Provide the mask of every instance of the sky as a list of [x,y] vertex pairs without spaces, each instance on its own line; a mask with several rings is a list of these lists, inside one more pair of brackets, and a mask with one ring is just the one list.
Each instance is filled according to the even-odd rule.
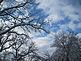
[[[73,31],[78,34],[76,35],[79,36],[81,39],[81,0],[44,0],[40,1],[42,0],[38,0],[36,1],[40,3],[39,7],[43,9],[44,9],[45,12],[49,14],[49,15],[46,19],[46,21],[50,23],[50,26],[47,26],[47,30],[48,30],[51,32],[45,36],[43,35],[45,34],[41,34],[43,36],[38,37],[40,34],[41,33],[36,33],[34,36],[33,41],[35,41],[37,46],[39,46],[39,49],[40,47],[42,51],[52,51],[51,47],[50,49],[50,44],[53,43],[53,35],[58,32],[62,30],[64,31],[68,31],[66,30],[71,31]],[[50,31],[49,29],[50,27]]]
[[[33,39],[33,40],[40,50],[40,51],[44,52],[49,51],[50,52],[51,50],[51,52],[55,50],[56,49],[52,47],[51,49],[50,46],[53,42],[55,33],[57,33],[62,30],[64,31],[68,31],[66,30],[71,31],[73,31],[78,34],[76,35],[81,38],[81,0],[38,0],[36,1],[40,3],[38,7],[43,9],[48,15],[49,13],[49,15],[45,20],[45,21],[50,23],[50,25],[47,25],[46,29],[51,32],[48,34],[47,34],[44,32],[41,33],[37,32],[38,33],[32,32],[33,33],[28,35]],[[17,0],[15,1],[21,2],[24,0]],[[20,34],[22,31],[21,29]]]
[[[34,43],[35,41],[35,43],[39,50],[39,54],[43,54],[41,55],[46,54],[44,53],[48,51],[51,55],[55,50],[56,48],[55,47],[51,47],[51,46],[53,43],[54,39],[54,35],[59,32],[62,31],[72,31],[76,33],[78,37],[80,37],[81,39],[81,0],[35,0],[39,3],[40,3],[38,7],[39,8],[43,9],[48,15],[49,13],[49,16],[44,20],[50,24],[48,25],[46,25],[45,29],[48,31],[50,31],[50,33],[46,33],[42,31],[40,34],[40,32],[36,32],[28,33],[28,34],[32,39]],[[16,32],[23,33],[24,33],[23,29],[22,29],[19,27],[14,29],[18,31]],[[45,16],[44,14],[42,15],[41,15],[42,13],[40,12],[41,14],[39,14],[39,12],[38,13],[38,15],[36,13],[36,17],[37,16],[39,15],[41,16],[40,18],[42,17],[43,18],[42,19],[46,17],[44,17],[43,16],[44,15]],[[24,1],[22,0],[16,0],[18,3]],[[4,23],[3,25],[0,21],[0,28],[4,25]],[[10,25],[10,23],[6,21],[7,24]],[[6,6],[6,2],[4,6],[5,8]],[[11,1],[13,2],[14,0]],[[38,11],[41,11],[39,10]]]

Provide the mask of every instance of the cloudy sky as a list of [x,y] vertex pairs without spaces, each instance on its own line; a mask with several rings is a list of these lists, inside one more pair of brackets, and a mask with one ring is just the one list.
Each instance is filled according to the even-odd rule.
[[[60,31],[61,30],[65,31],[68,30],[76,32],[79,37],[81,37],[81,0],[38,0],[36,1],[40,3],[39,7],[43,9],[44,9],[45,12],[49,14],[48,18],[46,18],[46,21],[50,22],[50,32],[51,30],[50,34],[48,34],[45,36],[38,37],[39,34],[40,35],[39,33],[35,34],[36,37],[37,35],[37,38],[35,37],[34,36],[33,41],[36,41],[36,44],[41,48],[45,48],[41,50],[45,51],[48,50],[50,51],[51,49],[50,50],[50,45],[52,42],[52,35],[56,34],[55,33]],[[49,26],[48,29],[49,31]]]

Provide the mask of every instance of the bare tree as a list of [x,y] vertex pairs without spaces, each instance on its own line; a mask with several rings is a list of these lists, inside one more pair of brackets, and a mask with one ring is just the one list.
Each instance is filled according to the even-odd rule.
[[[2,61],[4,61],[4,60],[7,61],[8,60],[8,61],[32,61],[35,60],[36,61],[37,60],[37,61],[40,61],[41,60],[42,61],[43,60],[44,61],[44,58],[40,56],[37,52],[38,50],[37,47],[35,46],[34,42],[32,42],[30,39],[28,39],[28,37],[24,35],[20,34],[19,35],[17,34],[15,35],[16,38],[13,41],[9,42],[9,45],[12,45],[12,46],[10,47],[10,49],[6,49],[3,54],[2,57],[3,58]],[[12,43],[16,43],[13,46]],[[4,53],[6,53],[4,54]],[[3,55],[5,55],[3,56]],[[8,58],[9,57],[9,58]]]
[[[7,50],[7,52],[8,52],[5,56],[9,54],[11,54],[13,55],[13,58],[11,58],[15,61],[19,61],[22,60],[24,61],[24,58],[28,56],[29,59],[29,56],[32,60],[31,56],[32,57],[36,59],[36,56],[39,60],[39,55],[34,51],[37,50],[33,48],[35,48],[34,43],[26,43],[29,42],[31,39],[28,33],[31,33],[31,31],[39,31],[44,30],[42,31],[48,32],[42,27],[44,27],[43,25],[45,24],[44,20],[47,16],[48,15],[43,13],[45,13],[42,9],[38,9],[37,7],[39,4],[40,3],[35,3],[35,0],[23,0],[22,2],[14,0],[4,0],[4,3],[2,3],[2,0],[0,0],[0,5],[1,3],[0,8],[0,22],[2,22],[2,24],[0,24],[0,53],[2,53]],[[19,32],[20,30],[24,31],[20,33]],[[42,16],[39,16],[39,12],[40,14]],[[24,46],[24,50],[23,48]],[[8,55],[10,56],[12,55]],[[30,45],[27,45],[28,44]],[[8,51],[9,50],[11,51]]]
[[56,35],[55,36],[54,42],[52,46],[55,47],[56,47],[56,51],[53,53],[52,57],[52,61],[55,61],[53,60],[58,61],[80,61],[81,59],[81,44],[80,40],[81,42],[80,38],[77,37],[76,34],[74,34],[69,32],[65,33],[67,32],[61,32],[63,33],[59,33]]
[[[1,20],[4,25],[1,27],[0,34],[0,52],[1,52],[6,49],[10,48],[11,46],[15,44],[15,43],[12,44],[7,47],[3,48],[4,46],[2,45],[4,45],[8,42],[13,40],[9,40],[10,35],[11,37],[11,32],[19,34],[15,31],[13,31],[17,28],[22,28],[19,30],[23,29],[25,35],[26,33],[27,37],[28,35],[29,37],[28,32],[30,33],[32,31],[38,31],[42,30],[46,31],[43,27],[42,25],[46,22],[44,22],[44,17],[43,19],[39,18],[41,17],[37,15],[37,12],[33,14],[32,10],[30,9],[33,8],[36,10],[39,10],[41,14],[45,13],[43,11],[36,8],[34,8],[38,5],[38,4],[35,3],[35,0],[23,0],[22,2],[18,2],[15,0],[7,0],[9,1],[5,0],[3,1],[6,3],[6,6],[4,6],[5,4],[4,3],[2,4],[3,6],[1,7],[0,14],[0,22]],[[48,15],[42,15],[46,17]],[[5,39],[5,41],[2,40]],[[11,3],[13,4],[8,4]],[[11,38],[14,39],[16,38]],[[34,5],[35,7],[33,7]]]
[[3,1],[4,0],[0,0],[0,5]]

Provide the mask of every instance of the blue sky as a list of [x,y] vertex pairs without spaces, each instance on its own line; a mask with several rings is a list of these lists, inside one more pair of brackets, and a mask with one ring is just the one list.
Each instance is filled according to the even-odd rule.
[[[34,15],[36,17],[40,15],[41,16],[37,18],[37,20],[42,17],[42,19],[47,18],[44,20],[48,23],[50,23],[46,25],[45,28],[48,32],[49,31],[51,32],[48,34],[42,31],[42,33],[37,32],[33,32],[30,34],[28,35],[34,40],[32,41],[36,42],[36,44],[40,50],[41,51],[45,52],[48,51],[52,51],[56,48],[50,48],[50,46],[53,42],[55,33],[57,33],[62,30],[63,31],[73,31],[78,34],[76,35],[79,36],[81,39],[81,0],[35,0],[40,3],[38,7],[37,5],[38,8],[35,8],[35,6],[32,7],[34,7],[33,10],[30,11],[34,13],[31,14]],[[16,28],[19,33],[24,33],[22,29],[20,31],[20,28]],[[12,5],[9,5],[11,1],[12,2],[15,0],[12,0],[8,3],[8,0],[6,0],[8,4],[8,8],[10,6]],[[18,3],[24,1],[22,0],[16,0]],[[2,2],[4,3],[3,7],[7,7],[6,3]],[[9,23],[7,23],[7,21],[5,22],[9,25],[11,24]],[[0,27],[2,27],[2,25],[0,22]],[[42,12],[42,10],[43,8],[44,12]],[[39,8],[41,8],[41,9],[37,9]],[[43,13],[48,13],[46,14],[45,14]],[[47,14],[49,14],[49,16],[47,15]],[[31,17],[30,19],[32,19]],[[38,14],[35,14],[36,13]],[[35,20],[36,22],[36,19]]]
[[[50,49],[50,45],[52,42],[53,36],[51,36],[55,34],[55,33],[60,31],[61,30],[65,31],[69,30],[70,31],[75,31],[73,32],[77,33],[78,36],[81,37],[81,0],[44,0],[40,1],[42,0],[38,0],[36,1],[40,3],[39,8],[45,9],[44,10],[45,12],[49,14],[49,16],[44,20],[50,23],[51,24],[47,26],[46,29],[50,31],[50,34],[44,34],[46,35],[44,36],[37,37],[41,34],[39,33],[35,34],[33,40],[34,41],[36,41],[36,43],[39,47],[40,48],[45,48],[41,50],[45,51],[48,50],[48,51],[52,50]],[[40,35],[44,35],[43,33]]]

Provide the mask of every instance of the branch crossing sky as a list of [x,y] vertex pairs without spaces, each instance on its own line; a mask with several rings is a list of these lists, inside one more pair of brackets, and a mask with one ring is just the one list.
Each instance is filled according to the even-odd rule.
[[50,34],[45,35],[47,34],[42,34],[42,36],[38,36],[41,34],[37,33],[33,39],[35,42],[36,40],[36,44],[41,48],[44,48],[40,50],[47,51],[45,50],[52,51],[51,47],[50,49],[50,45],[52,42],[52,35],[56,34],[55,33],[60,31],[61,30],[66,31],[70,30],[68,31],[75,31],[73,32],[77,33],[78,36],[81,37],[81,0],[44,0],[40,1],[42,0],[38,0],[36,1],[40,3],[39,8],[45,9],[44,10],[45,12],[49,14],[48,18],[46,18],[46,21],[51,22],[49,23],[51,24],[46,27],[48,31],[50,27]]

